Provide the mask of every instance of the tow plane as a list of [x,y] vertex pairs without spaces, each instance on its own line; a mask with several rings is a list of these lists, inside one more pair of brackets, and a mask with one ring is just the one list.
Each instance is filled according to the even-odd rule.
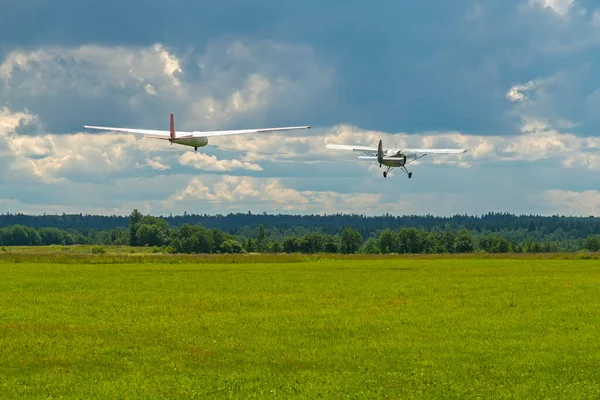
[[406,164],[417,160],[429,154],[460,154],[465,153],[468,149],[398,149],[396,147],[384,150],[382,140],[380,140],[377,147],[373,147],[357,145],[331,144],[325,146],[330,149],[347,150],[361,152],[366,155],[357,157],[360,159],[378,161],[380,168],[385,165],[388,169],[382,173],[385,179],[389,172],[397,167],[402,169],[408,176],[409,180],[413,174],[406,168]]
[[141,134],[149,138],[164,140],[168,140],[172,144],[178,144],[193,147],[196,152],[199,147],[208,146],[209,138],[222,136],[253,133],[260,133],[291,130],[306,129],[310,129],[312,126],[298,126],[290,127],[268,128],[252,129],[234,130],[212,131],[175,131],[174,114],[170,114],[170,130],[159,130],[137,129],[114,127],[106,127],[85,125],[84,129],[92,129],[119,132]]

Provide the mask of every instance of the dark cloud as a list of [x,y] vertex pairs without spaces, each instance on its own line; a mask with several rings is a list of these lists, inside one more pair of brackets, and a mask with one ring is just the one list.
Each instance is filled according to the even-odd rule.
[[[15,2],[0,15],[0,34],[3,49],[59,45],[73,46],[92,43],[104,45],[150,45],[159,41],[180,56],[191,50],[200,55],[211,42],[231,38],[264,39],[311,46],[315,51],[315,64],[334,67],[336,81],[300,108],[289,102],[267,112],[265,122],[275,124],[286,119],[309,120],[311,124],[327,126],[342,122],[354,124],[362,128],[389,131],[457,130],[477,134],[518,134],[519,115],[510,112],[515,105],[506,100],[505,94],[513,85],[552,75],[585,63],[593,63],[597,56],[588,49],[594,45],[594,32],[591,24],[593,3],[582,1],[576,6],[588,12],[564,18],[548,8],[532,7],[526,0],[510,0],[479,2],[471,0],[410,2],[397,0],[328,2],[309,0],[304,2],[263,0],[250,3],[239,0],[207,2],[149,0],[144,2],[66,0],[58,4],[31,0]],[[48,103],[48,125],[55,126],[62,120],[66,131],[80,125],[82,120],[111,113],[111,120],[127,123],[128,96],[110,92],[110,103],[94,99],[78,100],[77,96],[53,105]],[[587,114],[581,110],[584,93],[576,93],[568,106],[560,101],[561,95],[569,97],[573,90],[566,87],[542,104],[552,103],[552,116],[562,107],[561,118],[587,121]],[[199,71],[184,62],[188,79],[199,79]],[[76,110],[78,118],[64,118],[64,108]],[[154,112],[162,112],[165,106],[146,104]],[[598,82],[578,81],[582,87],[590,83],[597,89]],[[28,98],[27,104],[37,108],[36,98]]]

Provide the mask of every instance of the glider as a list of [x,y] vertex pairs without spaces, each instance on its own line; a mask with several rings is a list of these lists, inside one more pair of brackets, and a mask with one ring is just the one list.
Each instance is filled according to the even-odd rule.
[[246,129],[240,130],[206,131],[175,131],[174,118],[174,114],[170,114],[170,130],[155,130],[106,127],[85,125],[84,129],[91,129],[138,134],[142,134],[146,137],[156,139],[167,140],[172,143],[193,147],[196,152],[199,147],[208,146],[208,138],[213,137],[252,133],[258,133],[304,129],[310,129],[312,126],[281,127],[277,128]]
[[429,154],[460,154],[465,153],[468,149],[399,149],[395,148],[387,149],[383,148],[382,140],[380,139],[378,147],[374,147],[355,145],[333,144],[327,144],[326,147],[330,149],[346,150],[362,152],[366,156],[359,156],[358,159],[377,160],[381,169],[381,165],[389,167],[382,173],[385,179],[390,171],[397,167],[401,168],[408,175],[408,179],[412,177],[412,173],[407,170],[405,164],[415,161]]

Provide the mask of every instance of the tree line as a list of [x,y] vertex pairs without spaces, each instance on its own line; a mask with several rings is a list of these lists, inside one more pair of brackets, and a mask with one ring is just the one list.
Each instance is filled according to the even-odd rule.
[[[457,215],[446,217],[408,215],[402,216],[394,216],[387,214],[379,216],[368,216],[357,214],[303,215],[248,213],[232,213],[225,215],[190,214],[162,216],[158,217],[174,228],[179,228],[184,225],[201,225],[207,228],[217,228],[229,234],[242,236],[255,235],[259,225],[265,226],[271,236],[277,236],[279,240],[288,235],[302,235],[315,231],[327,234],[335,234],[340,232],[346,227],[354,227],[364,238],[375,236],[387,229],[396,231],[402,228],[412,227],[429,231],[440,229],[456,232],[465,229],[474,233],[497,233],[504,236],[506,232],[524,232],[538,240],[544,239],[548,235],[550,240],[575,239],[600,234],[600,217],[593,217],[516,215],[505,213],[490,213],[479,216]],[[110,230],[129,227],[130,216],[107,216],[76,214],[48,215],[7,214],[0,214],[0,228],[16,225],[20,225],[34,228],[59,228],[65,230],[75,230],[85,235],[89,232]],[[555,234],[555,238],[550,237]]]
[[[0,246],[71,245],[78,244],[148,246],[155,247],[171,253],[234,253],[257,252],[347,253],[467,253],[481,251],[493,253],[524,252],[570,252],[583,250],[600,251],[599,220],[592,218],[570,221],[571,229],[564,230],[552,216],[546,223],[530,221],[525,228],[519,224],[513,225],[514,219],[507,215],[497,215],[494,230],[484,229],[476,224],[469,229],[464,226],[469,217],[462,224],[454,225],[447,222],[441,225],[396,227],[383,225],[377,229],[361,229],[361,225],[356,226],[340,224],[338,232],[318,226],[300,226],[295,229],[261,224],[234,229],[227,232],[217,227],[210,227],[200,224],[185,223],[180,226],[172,226],[165,218],[145,215],[135,210],[127,217],[127,226],[108,229],[84,228],[33,227],[17,224],[0,228]],[[490,216],[482,225],[490,228]],[[508,222],[505,227],[501,221]]]

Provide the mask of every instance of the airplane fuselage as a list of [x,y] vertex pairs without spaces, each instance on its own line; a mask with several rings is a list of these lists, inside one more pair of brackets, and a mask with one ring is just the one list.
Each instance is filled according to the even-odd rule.
[[377,155],[377,160],[380,166],[384,166],[388,167],[387,171],[383,171],[383,176],[387,177],[388,172],[392,169],[398,167],[403,168],[407,174],[409,178],[412,177],[412,172],[406,171],[406,167],[407,159],[411,160],[416,159],[416,155],[412,154],[404,154],[399,150],[394,149],[392,150],[383,150],[380,146],[378,157]]
[[196,149],[199,147],[203,147],[207,145],[208,143],[208,138],[206,137],[191,137],[187,138],[178,138],[170,139],[168,140],[172,143],[188,146],[193,147]]
[[404,166],[406,162],[406,158],[404,157],[386,157],[379,160],[379,164],[390,167],[400,167]]
[[405,165],[407,161],[413,155],[402,154],[401,150],[391,149],[386,150],[382,150],[379,156],[378,155],[378,160],[379,164],[394,168],[397,167],[401,167]]

